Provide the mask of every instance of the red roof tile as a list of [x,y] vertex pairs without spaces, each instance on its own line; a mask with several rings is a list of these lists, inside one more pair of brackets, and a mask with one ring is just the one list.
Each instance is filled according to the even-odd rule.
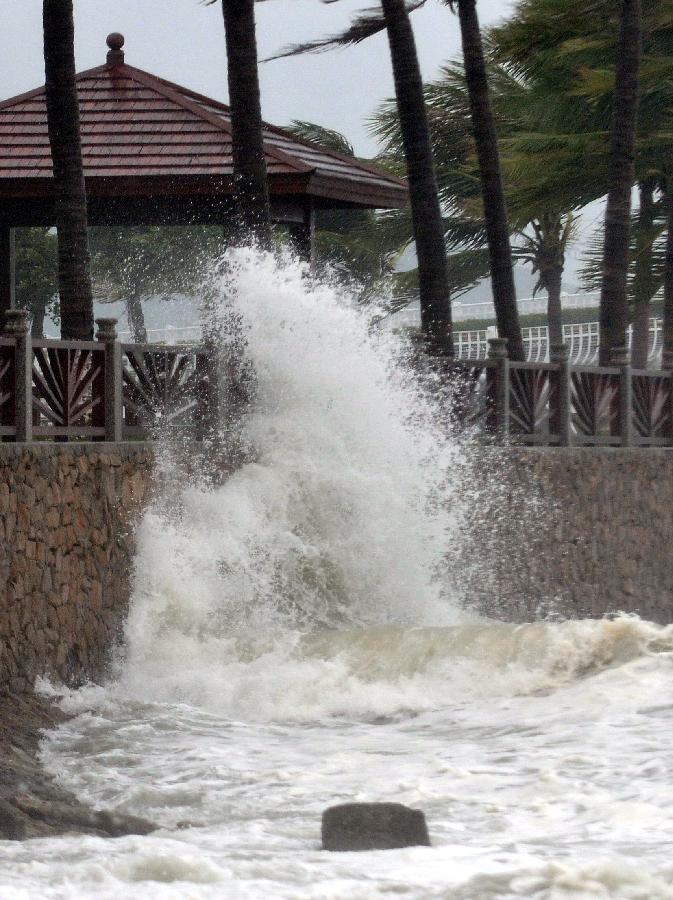
[[[197,176],[201,191],[207,191],[209,175],[222,191],[222,178],[230,184],[232,171],[230,110],[227,106],[118,61],[77,75],[85,175],[89,191],[96,194],[96,179],[125,178],[148,179]],[[265,156],[272,194],[299,193],[323,198],[334,203],[351,203],[373,207],[398,207],[406,202],[406,184],[400,179],[352,159],[325,150],[268,124],[264,129]],[[44,87],[0,103],[0,196],[10,187],[14,195],[20,179],[22,195],[30,194],[27,179],[41,181],[52,178]]]

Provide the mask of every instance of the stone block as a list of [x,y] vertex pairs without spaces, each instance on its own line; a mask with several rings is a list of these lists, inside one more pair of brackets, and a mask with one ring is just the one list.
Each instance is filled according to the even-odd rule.
[[328,808],[322,815],[322,841],[323,849],[331,851],[360,851],[402,848],[412,846],[429,846],[430,842],[425,817],[422,811],[410,808],[398,803],[386,802],[382,803],[348,803]]

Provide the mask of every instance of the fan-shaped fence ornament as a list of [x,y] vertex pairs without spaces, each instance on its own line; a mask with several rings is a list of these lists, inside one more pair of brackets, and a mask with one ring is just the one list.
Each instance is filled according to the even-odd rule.
[[124,418],[124,431],[129,435],[155,430],[192,428],[197,423],[205,393],[211,389],[206,356],[189,348],[169,348],[159,347],[152,349],[123,345],[122,350],[122,391]]
[[33,419],[33,433],[40,435],[72,435],[93,436],[104,432],[104,350],[100,344],[92,342],[80,342],[76,345],[69,346],[64,342],[35,341],[33,345],[33,364],[32,371],[33,393],[32,401]]
[[510,372],[510,432],[514,435],[524,435],[531,436],[549,433],[550,407],[554,400],[556,385],[552,375],[550,366],[522,364],[521,366],[512,365]]
[[640,438],[652,443],[669,443],[673,434],[673,396],[671,380],[671,376],[652,374],[634,374],[632,381],[633,418],[636,433]]
[[490,428],[494,425],[495,403],[494,391],[495,385],[495,367],[484,362],[477,364],[461,363],[454,366],[450,376],[451,380],[450,402],[452,419],[461,423],[464,428]]
[[571,419],[573,432],[580,439],[604,438],[618,434],[618,426],[619,410],[618,406],[620,375],[618,371],[584,367],[580,367],[572,370],[570,378],[571,388]]

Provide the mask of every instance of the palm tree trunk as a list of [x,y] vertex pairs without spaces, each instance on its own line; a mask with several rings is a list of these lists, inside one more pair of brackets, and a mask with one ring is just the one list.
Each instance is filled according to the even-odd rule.
[[629,266],[631,193],[635,177],[635,142],[638,108],[639,74],[641,51],[641,0],[623,0],[614,96],[609,175],[609,188],[606,211],[602,285],[600,307],[600,345],[599,362],[603,365],[609,364],[611,349],[625,345],[628,320],[627,283]]
[[31,336],[35,339],[41,339],[44,335],[44,323],[46,312],[46,300],[43,298],[37,298],[33,303],[31,309],[32,314],[31,327]]
[[147,343],[147,334],[143,309],[140,295],[133,291],[128,297],[126,302],[127,318],[134,342],[139,343]]
[[43,0],[43,15],[47,121],[55,181],[58,248],[59,291],[61,314],[61,333],[63,338],[93,339],[93,306],[87,233],[87,210],[81,146],[79,111],[75,76],[73,0]]
[[414,36],[404,0],[381,0],[389,43],[399,117],[406,162],[413,230],[418,264],[420,304],[422,329],[430,350],[433,354],[453,356],[451,313],[448,268],[443,224],[432,152],[423,89]]
[[563,268],[560,266],[551,268],[544,273],[544,284],[548,295],[547,316],[550,346],[563,343],[562,303],[561,296]]
[[652,272],[653,258],[652,228],[655,215],[654,193],[657,183],[655,178],[649,178],[639,183],[639,226],[633,286],[633,291],[635,307],[634,312],[631,351],[632,365],[637,368],[647,369],[649,350],[650,302],[656,290]]
[[673,176],[669,176],[668,183],[668,215],[666,249],[664,269],[663,323],[663,351],[662,362],[665,367],[673,368]]
[[270,249],[272,241],[269,191],[264,154],[254,8],[254,0],[222,0],[227,56],[229,99],[231,110],[234,197],[239,239],[243,241],[254,240],[264,249]]
[[525,357],[518,312],[513,274],[510,234],[500,167],[496,128],[491,106],[480,30],[475,0],[458,0],[458,8],[466,79],[482,187],[485,220],[490,261],[492,288],[499,334],[508,340],[509,357],[514,360],[523,361]]

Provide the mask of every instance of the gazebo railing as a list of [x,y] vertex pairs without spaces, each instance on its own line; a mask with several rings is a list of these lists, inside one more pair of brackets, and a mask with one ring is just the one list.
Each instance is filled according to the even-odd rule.
[[466,426],[478,426],[499,440],[530,445],[666,446],[673,446],[673,370],[633,370],[625,350],[615,351],[610,367],[570,365],[567,345],[553,346],[550,363],[515,362],[508,359],[505,340],[492,338],[489,342],[489,357],[484,360],[451,362],[450,367],[455,385],[453,393],[454,415]]
[[61,440],[82,439],[116,441],[142,438],[158,433],[169,435],[190,429],[198,437],[204,434],[217,414],[217,373],[206,350],[202,347],[126,344],[118,342],[115,319],[97,319],[96,341],[75,341],[32,339],[29,333],[27,313],[18,309],[5,312],[5,327],[0,339],[0,435],[3,440],[28,441],[37,438]]

